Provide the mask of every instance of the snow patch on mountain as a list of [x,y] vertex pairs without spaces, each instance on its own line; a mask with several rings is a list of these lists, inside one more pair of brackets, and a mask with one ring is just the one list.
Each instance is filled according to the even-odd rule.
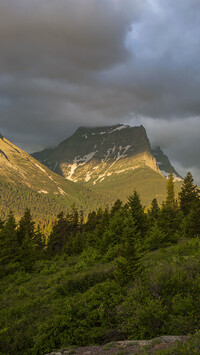
[[[119,126],[113,129],[111,128],[113,127],[106,129],[108,130],[106,130],[99,132],[93,132],[90,134],[95,135],[99,135],[110,134],[116,131],[121,131],[119,130],[125,129],[129,127],[128,125],[119,125]],[[84,137],[86,134],[83,136]]]
[[87,182],[91,179],[91,173],[87,172],[87,173],[84,180]]
[[[100,182],[104,180],[105,176],[108,176],[108,172],[118,160],[119,160],[126,157],[128,155],[126,154],[127,150],[132,146],[130,145],[128,145],[124,147],[120,146],[119,145],[119,150],[115,159],[112,164],[108,167],[104,173],[100,175],[94,180],[93,184],[95,185],[98,180]],[[111,149],[108,149],[109,152]],[[115,148],[111,148],[113,149]]]
[[82,157],[79,156],[75,157],[75,158],[72,164],[69,164],[69,168],[70,170],[66,178],[72,181],[74,181],[74,179],[72,177],[75,171],[79,166],[83,166],[84,165],[93,158],[93,157],[96,153],[96,151],[94,151]]
[[127,125],[121,125],[119,126],[113,130],[110,131],[109,134],[114,132],[117,131],[130,127]]

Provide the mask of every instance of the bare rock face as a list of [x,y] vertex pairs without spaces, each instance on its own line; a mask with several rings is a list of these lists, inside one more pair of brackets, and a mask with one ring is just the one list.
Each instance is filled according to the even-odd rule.
[[164,154],[160,147],[157,147],[151,150],[153,154],[156,159],[157,163],[162,174],[164,176],[168,177],[170,174],[172,172],[174,176],[174,179],[178,181],[183,179],[181,177],[175,169],[170,162],[169,158]]

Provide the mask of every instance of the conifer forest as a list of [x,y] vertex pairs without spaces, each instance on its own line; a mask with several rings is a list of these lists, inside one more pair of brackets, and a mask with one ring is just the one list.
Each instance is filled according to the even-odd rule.
[[73,206],[68,214],[60,213],[55,220],[37,223],[32,218],[30,209],[26,209],[21,219],[17,222],[11,210],[7,219],[0,221],[0,239],[1,311],[0,354],[42,354],[69,346],[81,346],[91,344],[103,344],[122,339],[149,339],[162,335],[179,335],[198,334],[200,319],[200,204],[199,190],[193,181],[191,173],[187,173],[177,199],[174,194],[173,174],[167,181],[167,198],[160,207],[155,198],[147,210],[142,205],[138,194],[135,190],[124,205],[119,199],[109,208],[105,206],[86,215]]

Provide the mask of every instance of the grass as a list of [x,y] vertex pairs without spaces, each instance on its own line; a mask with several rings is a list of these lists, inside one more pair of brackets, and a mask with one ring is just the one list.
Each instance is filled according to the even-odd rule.
[[[166,179],[162,176],[150,168],[145,166],[146,167],[139,168],[124,174],[112,175],[110,177],[106,177],[101,183],[97,183],[93,185],[88,184],[93,191],[99,192],[102,194],[108,194],[109,198],[115,200],[115,195],[123,201],[127,201],[127,197],[133,194],[134,189],[140,194],[142,205],[149,206],[155,197],[160,205],[165,200],[166,196]],[[179,182],[175,182],[175,195],[180,191],[181,183]]]

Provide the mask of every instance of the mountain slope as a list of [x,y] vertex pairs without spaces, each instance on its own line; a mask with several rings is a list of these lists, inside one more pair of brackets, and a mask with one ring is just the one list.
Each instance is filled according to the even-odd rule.
[[166,180],[161,173],[151,147],[145,130],[143,126],[135,127],[120,125],[115,126],[92,128],[80,127],[71,137],[60,143],[58,147],[54,149],[49,149],[33,154],[34,157],[54,171],[64,176],[66,179],[83,184],[94,190],[106,195],[113,200],[120,197],[124,202],[131,193],[132,195],[134,188],[140,193],[143,203],[148,205],[156,194],[160,204],[166,196]]
[[155,157],[160,170],[163,176],[164,176],[168,177],[171,172],[173,173],[175,180],[177,180],[182,179],[180,175],[175,169],[170,162],[168,157],[164,154],[160,147],[157,147],[153,149],[152,148],[152,152],[154,156]]
[[46,217],[55,216],[57,212],[68,210],[73,203],[78,207],[82,207],[87,210],[95,207],[103,202],[102,198],[87,188],[77,185],[70,181],[66,180],[58,174],[56,174],[40,163],[27,153],[14,145],[1,135],[0,140],[0,189],[1,193],[0,216],[5,216],[11,208],[16,214],[20,214],[23,207],[29,207],[37,212],[37,207],[40,212],[40,217]]
[[95,184],[111,174],[118,174],[126,170],[133,170],[142,164],[150,167],[158,173],[160,172],[157,166],[156,161],[152,154],[150,145],[145,130],[143,126],[137,127],[132,127],[121,125],[116,126],[93,128],[88,128],[80,127],[71,137],[59,144],[58,148],[52,149],[48,149],[38,153],[34,153],[33,156],[52,170],[63,175],[67,179],[77,182],[77,181],[88,182]]

